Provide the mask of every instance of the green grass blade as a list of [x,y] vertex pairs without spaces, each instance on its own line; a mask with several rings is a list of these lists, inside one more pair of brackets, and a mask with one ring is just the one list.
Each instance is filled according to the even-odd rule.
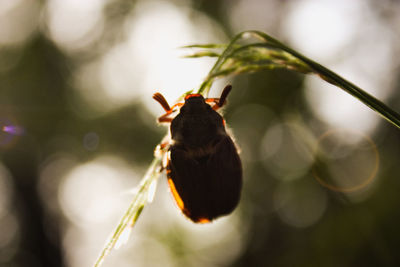
[[209,51],[202,51],[198,52],[182,56],[185,58],[191,58],[208,57],[219,57],[220,55],[220,54],[215,52]]
[[[246,31],[238,34],[232,40],[225,48],[204,81],[200,86],[198,92],[206,96],[214,80],[228,75],[259,71],[276,67],[284,67],[288,69],[303,73],[312,73],[316,74],[324,80],[340,88],[355,97],[380,115],[385,119],[400,129],[400,115],[376,98],[352,83],[325,67],[292,49],[270,36],[262,32],[256,31]],[[217,48],[217,45],[213,44],[211,46],[203,45],[195,45],[190,47],[197,48]],[[240,41],[247,41],[251,38],[255,38],[257,42],[240,45]],[[224,48],[224,45],[219,46]]]
[[385,119],[400,129],[400,114],[390,108],[382,102],[360,88],[352,83],[348,81],[332,71],[299,53],[296,51],[286,46],[275,39],[262,32],[252,31],[251,33],[263,39],[267,42],[272,42],[278,47],[285,51],[304,62],[312,69],[314,73],[318,74],[321,78],[330,83],[342,89],[348,93],[355,97],[382,116]]
[[155,193],[151,190],[153,190],[156,184],[159,173],[159,167],[161,163],[161,159],[157,157],[154,159],[145,175],[142,179],[139,185],[138,190],[135,195],[126,212],[119,222],[118,225],[109,239],[106,244],[95,263],[93,267],[100,267],[104,260],[106,256],[110,253],[113,248],[118,247],[119,242],[122,242],[127,240],[129,236],[130,230],[135,224],[142,211],[144,207],[152,196],[150,195]]
[[181,48],[209,48],[213,49],[220,48],[224,48],[228,45],[224,44],[196,44],[192,45],[187,45],[179,47]]

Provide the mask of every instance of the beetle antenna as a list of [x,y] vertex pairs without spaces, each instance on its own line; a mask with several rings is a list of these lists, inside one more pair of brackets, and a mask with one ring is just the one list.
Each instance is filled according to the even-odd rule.
[[220,98],[217,104],[220,107],[222,107],[224,104],[228,95],[230,92],[232,88],[232,86],[231,85],[227,85],[223,90],[221,94]]
[[166,112],[167,110],[167,112],[171,110],[171,109],[168,103],[162,94],[157,92],[157,93],[154,94],[152,98],[158,102],[159,102],[162,107],[163,107]]

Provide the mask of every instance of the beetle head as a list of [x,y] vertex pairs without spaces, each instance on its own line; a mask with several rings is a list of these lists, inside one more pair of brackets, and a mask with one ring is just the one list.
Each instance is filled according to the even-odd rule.
[[186,114],[192,116],[194,116],[204,114],[211,111],[211,106],[206,103],[204,98],[202,95],[198,94],[191,94],[193,95],[188,95],[185,99],[185,103],[181,109],[180,108],[180,113]]

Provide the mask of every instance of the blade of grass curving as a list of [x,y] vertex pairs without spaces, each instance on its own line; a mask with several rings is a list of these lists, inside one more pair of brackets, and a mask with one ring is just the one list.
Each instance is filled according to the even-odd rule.
[[220,55],[220,54],[215,52],[209,51],[201,51],[199,52],[195,52],[197,53],[189,54],[182,57],[187,58],[191,58],[208,57],[219,57]]
[[196,44],[192,45],[187,45],[179,47],[181,48],[202,48],[213,49],[222,48],[226,48],[227,45],[225,44]]
[[[248,66],[252,65],[252,68],[247,68],[253,72],[256,65],[262,66],[259,70],[266,69],[272,69],[274,65],[275,67],[280,68],[285,67],[289,69],[295,70],[304,74],[312,72],[311,68],[303,62],[297,58],[275,46],[270,44],[258,43],[253,44],[244,45],[232,51],[227,57],[229,57],[223,62],[226,64],[221,64],[218,70],[220,73],[223,68],[227,65],[230,69],[232,64],[237,66],[237,67],[242,70],[238,71],[241,73],[245,72],[243,66]],[[227,60],[232,60],[235,62],[230,64],[225,63],[230,62]],[[215,75],[211,75],[210,78],[215,77]]]
[[242,32],[242,33],[237,34],[230,42],[227,46],[210,71],[204,82],[201,84],[197,92],[198,93],[203,95],[207,97],[213,81],[213,78],[209,78],[213,76],[215,72],[219,72],[219,70],[220,66],[224,63],[227,58],[229,58],[229,55],[233,49],[235,49],[236,42],[239,41],[246,32]]
[[[248,49],[253,48],[260,44],[240,45],[236,43],[240,40],[251,36],[248,32],[241,32],[233,38],[229,44],[225,48],[223,52],[218,59],[212,68],[197,92],[198,93],[202,94],[206,97],[207,96],[212,84],[215,77],[219,76],[222,70],[225,63],[230,59],[234,59],[239,56],[242,51],[247,52]],[[272,51],[277,49],[274,44],[271,43],[270,55],[269,59],[276,58],[288,58],[283,55],[282,52]],[[210,45],[193,45],[188,47],[197,48],[208,48]],[[211,47],[214,48],[219,46],[212,43]],[[249,62],[243,62],[243,64],[249,64]],[[230,73],[237,73],[234,71],[230,71]],[[249,59],[255,59],[255,58],[249,57]],[[264,42],[262,45],[266,45]],[[270,69],[270,66],[266,67]],[[241,74],[244,71],[240,71]],[[222,45],[220,47],[224,47]]]
[[262,32],[255,31],[251,31],[251,33],[263,39],[267,42],[271,42],[283,50],[291,54],[305,63],[312,69],[314,73],[318,74],[321,78],[330,83],[342,89],[358,99],[366,105],[381,115],[385,119],[400,129],[400,115],[382,102],[363,90],[357,86],[338,75],[332,71],[317,63],[294,50],[286,46],[275,39]]
[[[138,187],[138,191],[136,193],[126,212],[119,222],[118,225],[106,244],[95,263],[93,267],[100,267],[105,258],[115,246],[116,248],[119,242],[121,242],[121,238],[124,234],[124,233],[128,235],[130,230],[135,224],[143,209],[147,202],[151,201],[152,196],[155,184],[159,175],[159,167],[161,163],[161,157],[155,157],[147,171],[145,175],[142,179]],[[124,240],[127,240],[128,236],[125,236]]]
[[[270,36],[262,32],[256,31],[246,31],[237,34],[225,48],[206,78],[199,88],[198,93],[207,95],[214,79],[231,74],[236,74],[261,70],[270,68],[283,66],[289,69],[304,73],[314,73],[320,76],[324,80],[342,89],[356,98],[379,114],[385,119],[400,129],[400,115],[382,102],[352,83],[343,78],[325,67],[292,49]],[[237,43],[251,37],[264,41],[261,43],[253,43],[245,45],[240,45]],[[270,60],[265,65],[256,63],[261,60]],[[197,47],[208,48],[207,45],[195,45],[191,47]],[[254,52],[256,48],[265,49],[257,52]],[[212,47],[217,49],[217,45],[213,44]],[[249,67],[244,67],[239,65],[246,65]],[[232,59],[234,62],[227,61]]]
[[278,66],[275,64],[247,64],[239,67],[226,68],[226,69],[219,71],[221,72],[215,72],[211,77],[210,75],[210,79],[215,79],[220,77],[224,77],[230,75],[239,75],[237,74],[256,72],[258,71],[275,69],[280,68],[285,68],[282,66]]

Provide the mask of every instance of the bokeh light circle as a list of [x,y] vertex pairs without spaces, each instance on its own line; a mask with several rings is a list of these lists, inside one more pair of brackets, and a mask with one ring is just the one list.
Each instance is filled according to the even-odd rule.
[[[379,153],[375,144],[371,138],[359,132],[347,130],[339,130],[331,130],[321,135],[317,142],[316,151],[315,153],[320,157],[338,162],[342,162],[342,167],[336,166],[336,168],[343,168],[342,175],[346,175],[345,180],[335,172],[329,171],[335,181],[338,185],[327,181],[319,174],[315,168],[312,169],[312,174],[319,184],[333,191],[347,193],[358,191],[365,188],[372,183],[377,174],[379,167]],[[346,162],[354,172],[352,173],[346,173],[346,167],[344,162]],[[361,152],[353,151],[360,148],[363,155],[357,155]],[[349,180],[358,180],[353,184],[349,184]],[[356,175],[367,178],[355,179]],[[365,176],[365,169],[370,169]],[[334,164],[329,164],[331,169]],[[334,138],[335,135],[339,135],[338,138]],[[333,141],[333,145],[328,143]],[[354,143],[355,139],[359,142]],[[342,138],[344,133],[346,137]],[[355,155],[355,159],[351,157]],[[367,159],[363,159],[366,155]],[[360,142],[360,136],[362,140]],[[349,179],[346,177],[352,177]]]
[[314,160],[312,150],[309,144],[309,137],[304,127],[297,123],[293,122],[277,122],[267,129],[264,136],[261,141],[260,150],[260,157],[265,168],[276,178],[287,181],[297,179],[307,173]]
[[274,205],[280,219],[288,225],[298,228],[305,228],[317,223],[324,213],[327,207],[327,197],[324,191],[309,179],[302,179],[298,180],[281,183],[274,192]]

